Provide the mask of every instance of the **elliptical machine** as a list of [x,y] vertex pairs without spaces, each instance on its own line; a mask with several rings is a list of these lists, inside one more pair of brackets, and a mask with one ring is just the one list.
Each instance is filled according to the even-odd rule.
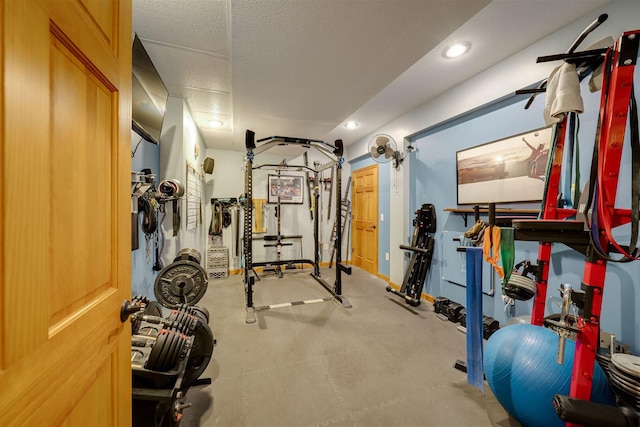
[[434,236],[430,233],[435,233],[436,227],[436,221],[435,206],[432,204],[424,204],[415,212],[416,216],[413,222],[414,229],[411,246],[399,245],[400,249],[412,252],[411,259],[406,271],[401,288],[399,291],[389,286],[385,287],[387,291],[395,294],[403,298],[410,305],[416,307],[420,305],[421,301],[421,296],[426,276],[430,268],[434,246]]

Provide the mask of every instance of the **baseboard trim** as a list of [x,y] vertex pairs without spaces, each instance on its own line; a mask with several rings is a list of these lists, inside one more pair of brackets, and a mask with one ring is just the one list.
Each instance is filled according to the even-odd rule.
[[[434,297],[428,294],[423,292],[421,295],[421,299],[427,301],[431,303],[434,303],[435,299]],[[390,287],[398,291],[401,289],[401,285],[399,285],[388,280],[387,280]]]

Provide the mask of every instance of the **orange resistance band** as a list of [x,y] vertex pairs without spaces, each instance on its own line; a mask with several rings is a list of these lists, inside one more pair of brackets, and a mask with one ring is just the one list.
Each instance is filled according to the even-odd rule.
[[[489,229],[485,230],[485,234],[483,242],[483,253],[486,261],[491,264],[501,279],[504,277],[504,272],[502,267],[498,265],[498,260],[500,256],[500,248],[501,234],[500,227],[492,225],[489,225]],[[493,255],[491,255],[492,249],[493,251]]]

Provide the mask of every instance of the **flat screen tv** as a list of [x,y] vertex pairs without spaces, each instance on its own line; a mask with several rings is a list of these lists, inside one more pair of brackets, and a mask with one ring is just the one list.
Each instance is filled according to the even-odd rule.
[[159,144],[161,131],[168,95],[168,91],[139,38],[135,34],[132,49],[132,126],[134,131],[150,142]]

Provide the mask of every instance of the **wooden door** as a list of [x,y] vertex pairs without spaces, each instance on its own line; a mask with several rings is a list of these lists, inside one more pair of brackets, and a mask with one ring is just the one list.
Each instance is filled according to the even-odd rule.
[[130,297],[130,239],[131,1],[81,0],[0,0],[0,76],[1,80],[0,133],[1,192],[0,205],[0,426],[130,426],[131,420],[130,323],[121,323],[118,313],[123,300]]
[[355,265],[373,274],[378,275],[378,164],[369,166],[352,172],[353,190],[353,223],[352,230],[353,240],[352,245],[354,265]]

